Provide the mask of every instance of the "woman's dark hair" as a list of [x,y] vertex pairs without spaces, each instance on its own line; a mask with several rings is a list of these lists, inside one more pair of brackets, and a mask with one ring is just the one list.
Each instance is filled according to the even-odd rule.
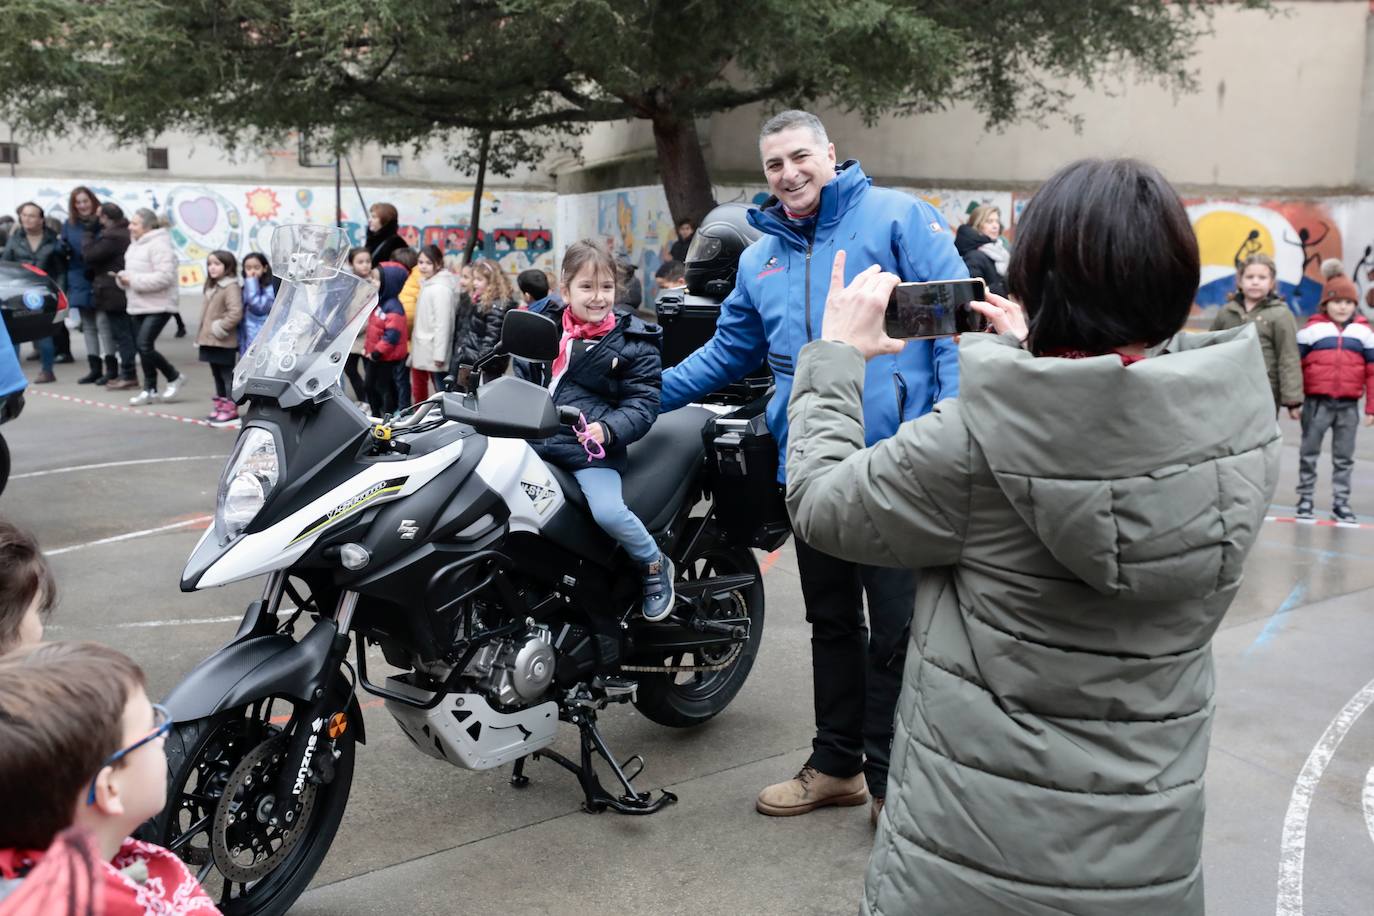
[[389,203],[383,202],[372,204],[368,213],[375,213],[378,217],[384,230],[387,226],[396,226],[398,223],[398,212],[395,206]]
[[124,212],[120,206],[112,202],[107,201],[99,205],[98,211],[112,221],[117,222],[124,220],[125,216]]
[[1178,332],[1188,318],[1199,283],[1200,265],[1197,238],[1179,196],[1156,168],[1133,159],[1079,160],[1056,172],[1035,194],[1018,221],[1016,240],[1007,273],[1009,293],[1025,307],[1029,321],[1028,348],[1037,355],[1061,348],[1100,354],[1130,343],[1158,344]]
[[97,196],[88,187],[83,185],[73,189],[69,196],[68,205],[68,222],[75,224],[80,220],[76,206],[76,198],[80,195],[84,194],[92,201],[93,205],[92,215],[99,209],[100,202]]
[[428,259],[438,272],[444,269],[444,258],[442,250],[435,244],[427,244],[422,247],[417,258],[417,264],[419,256],[423,256]]

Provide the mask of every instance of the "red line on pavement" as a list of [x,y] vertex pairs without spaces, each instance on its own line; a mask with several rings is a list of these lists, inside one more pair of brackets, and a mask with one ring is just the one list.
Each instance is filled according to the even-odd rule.
[[766,574],[771,567],[775,564],[781,553],[780,549],[773,551],[766,555],[763,561],[760,565],[760,569],[761,575]]
[[1325,519],[1299,519],[1294,517],[1278,516],[1266,516],[1265,521],[1270,522],[1299,524],[1323,527],[1332,527],[1350,529],[1374,530],[1374,524],[1354,522],[1341,522]]
[[86,406],[92,406],[125,413],[180,422],[215,429],[229,429],[237,431],[237,426],[215,427],[205,419],[186,417],[157,411],[153,411],[68,395],[30,389],[29,393],[53,399]]

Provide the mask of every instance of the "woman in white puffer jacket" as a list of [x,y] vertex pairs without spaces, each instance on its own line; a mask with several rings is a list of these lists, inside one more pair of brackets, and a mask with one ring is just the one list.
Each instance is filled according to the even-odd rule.
[[[147,208],[136,211],[129,225],[131,243],[125,254],[125,269],[118,274],[118,283],[126,292],[128,313],[135,325],[137,348],[144,376],[143,390],[129,401],[132,405],[141,405],[158,400],[169,401],[174,398],[184,378],[155,347],[156,339],[179,309],[178,261],[168,231],[160,226],[157,216]],[[167,385],[160,398],[157,391],[157,376],[159,371],[167,378]]]
[[422,280],[410,342],[410,361],[413,369],[428,372],[436,392],[442,390],[442,383],[448,367],[457,301],[457,277],[445,269],[442,252],[437,245],[429,244],[421,249],[417,264]]

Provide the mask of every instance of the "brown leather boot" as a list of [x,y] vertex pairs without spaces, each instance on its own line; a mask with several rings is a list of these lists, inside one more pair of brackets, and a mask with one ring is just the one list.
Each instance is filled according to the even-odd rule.
[[756,802],[756,808],[760,813],[771,816],[792,816],[804,814],[825,806],[855,806],[863,804],[869,799],[863,774],[845,778],[834,777],[823,773],[807,764],[794,778],[768,787],[761,791]]

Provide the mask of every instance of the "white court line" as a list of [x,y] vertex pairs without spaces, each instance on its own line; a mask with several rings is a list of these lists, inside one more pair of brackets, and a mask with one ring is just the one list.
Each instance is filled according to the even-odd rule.
[[[1276,916],[1303,916],[1303,874],[1308,815],[1315,792],[1325,770],[1338,747],[1355,722],[1374,701],[1374,680],[1370,680],[1360,692],[1350,699],[1329,725],[1309,755],[1297,779],[1283,825],[1281,843]],[[1370,790],[1366,787],[1366,800]]]
[[1367,772],[1362,795],[1362,805],[1366,826],[1372,840],[1374,840],[1374,766]]
[[86,471],[90,470],[148,464],[202,460],[227,460],[228,455],[202,455],[128,460],[59,468],[10,475],[12,480],[40,477],[63,473]]
[[93,541],[50,550],[44,552],[44,556],[51,557],[90,547],[123,541],[197,525],[213,521],[213,516],[206,515],[158,527],[100,539]]

